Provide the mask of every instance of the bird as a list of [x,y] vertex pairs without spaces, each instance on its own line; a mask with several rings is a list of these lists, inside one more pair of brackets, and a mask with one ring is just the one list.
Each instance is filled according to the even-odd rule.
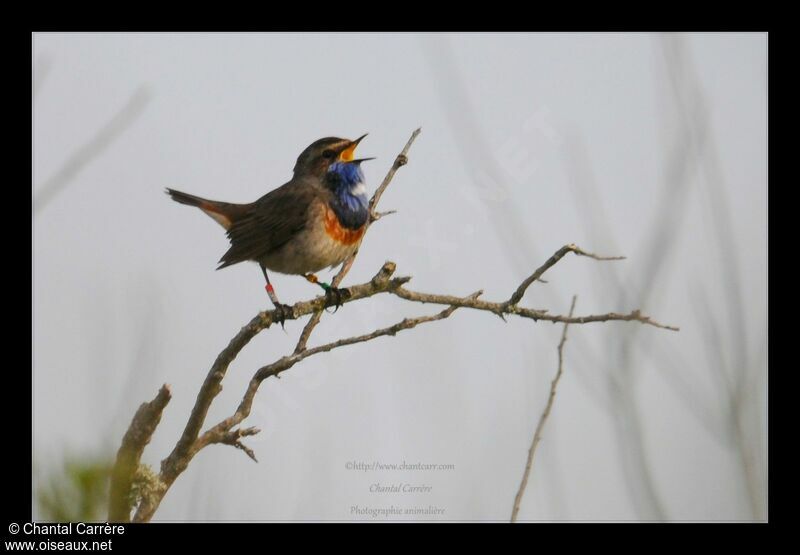
[[169,188],[165,192],[176,202],[198,208],[226,230],[231,246],[220,259],[217,270],[246,261],[253,261],[259,265],[266,283],[265,289],[276,311],[276,319],[282,326],[285,319],[292,316],[291,306],[280,303],[267,271],[302,276],[308,281],[318,285],[335,301],[336,308],[341,305],[342,291],[318,279],[315,273],[327,267],[333,268],[342,263],[358,249],[370,219],[365,179],[361,164],[374,158],[354,158],[355,149],[367,134],[354,140],[335,137],[322,138],[310,144],[298,157],[290,180],[252,203],[240,204],[210,200]]

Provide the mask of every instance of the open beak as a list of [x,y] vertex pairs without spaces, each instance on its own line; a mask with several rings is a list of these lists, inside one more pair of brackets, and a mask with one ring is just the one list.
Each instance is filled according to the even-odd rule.
[[[365,134],[353,141],[340,153],[340,160],[346,162],[354,162],[354,152],[359,143],[368,135]],[[366,159],[361,159],[360,161],[368,160]]]

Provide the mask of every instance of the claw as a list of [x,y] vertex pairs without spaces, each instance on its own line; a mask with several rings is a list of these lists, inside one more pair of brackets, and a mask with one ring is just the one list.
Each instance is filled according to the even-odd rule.
[[287,318],[294,318],[292,306],[281,303],[276,303],[274,309],[275,314],[274,317],[274,321],[280,323],[281,327],[285,330],[284,323]]
[[335,307],[333,313],[337,312],[339,307],[343,305],[343,301],[349,298],[350,294],[349,290],[329,286],[329,287],[325,289],[326,307],[333,306]]

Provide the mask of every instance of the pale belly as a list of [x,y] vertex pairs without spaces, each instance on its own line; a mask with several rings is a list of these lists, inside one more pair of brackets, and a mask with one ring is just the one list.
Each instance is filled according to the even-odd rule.
[[303,274],[316,272],[329,267],[333,267],[341,263],[357,250],[363,236],[364,230],[349,230],[341,227],[329,209],[313,218],[316,223],[287,243],[278,251],[272,253],[262,260],[267,269],[277,272],[289,274]]

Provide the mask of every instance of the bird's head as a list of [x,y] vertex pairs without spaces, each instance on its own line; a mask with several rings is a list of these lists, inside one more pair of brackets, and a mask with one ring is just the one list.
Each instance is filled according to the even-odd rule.
[[354,152],[358,144],[366,135],[366,134],[354,140],[332,137],[320,139],[308,146],[298,157],[294,170],[294,176],[301,176],[306,175],[315,176],[323,180],[330,171],[360,174],[359,163],[373,158],[355,159]]

